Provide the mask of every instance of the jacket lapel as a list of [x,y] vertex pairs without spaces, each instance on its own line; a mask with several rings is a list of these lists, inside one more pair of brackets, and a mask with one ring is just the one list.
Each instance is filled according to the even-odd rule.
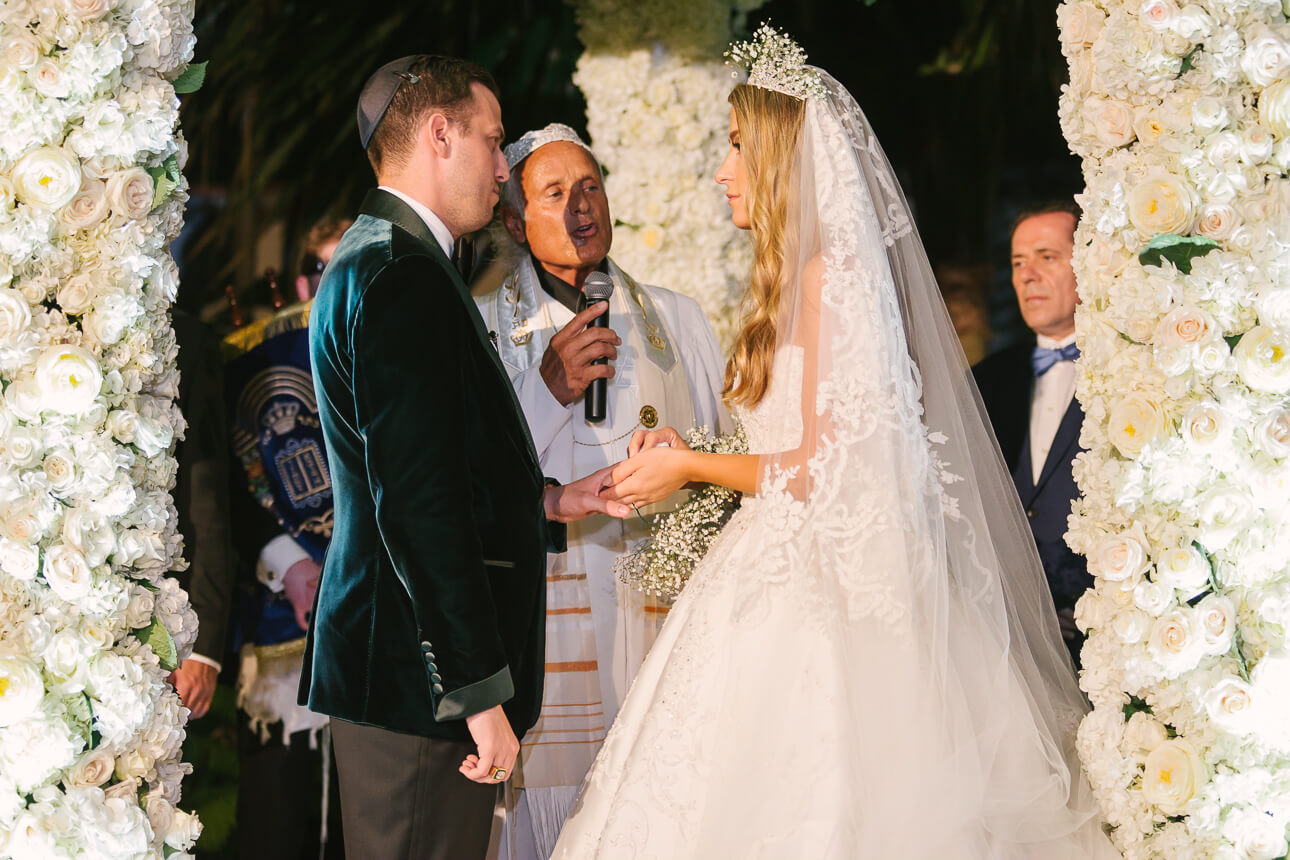
[[427,253],[447,272],[459,298],[467,308],[467,315],[481,347],[498,374],[503,387],[510,397],[521,436],[517,440],[540,478],[539,462],[527,423],[510,380],[496,349],[489,338],[478,308],[460,274],[421,217],[398,197],[378,188],[369,190],[360,209],[360,214],[366,214],[389,222],[421,242]]
[[1075,454],[1073,450],[1077,445],[1083,418],[1082,409],[1077,399],[1073,398],[1059,426],[1040,475],[1035,484],[1036,495],[1062,464],[1069,464]]

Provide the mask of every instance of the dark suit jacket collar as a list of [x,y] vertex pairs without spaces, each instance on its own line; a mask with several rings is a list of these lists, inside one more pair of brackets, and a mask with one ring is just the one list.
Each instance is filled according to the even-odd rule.
[[1055,435],[1046,460],[1035,486],[1036,492],[1042,488],[1060,465],[1068,465],[1075,455],[1084,415],[1077,399],[1072,398]]
[[366,214],[390,222],[430,247],[434,254],[451,264],[451,262],[431,230],[417,213],[400,198],[379,188],[375,188],[368,191],[360,208],[360,214]]

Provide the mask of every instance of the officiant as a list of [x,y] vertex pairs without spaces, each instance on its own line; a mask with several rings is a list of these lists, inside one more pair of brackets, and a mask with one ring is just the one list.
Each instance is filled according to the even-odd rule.
[[[516,260],[498,290],[477,299],[484,321],[516,390],[546,474],[563,481],[621,461],[633,431],[668,425],[682,429],[703,425],[717,432],[731,429],[721,398],[724,363],[711,327],[694,299],[639,282],[608,258],[614,229],[600,165],[587,146],[569,126],[553,124],[524,135],[504,151],[512,175],[504,186],[500,211],[505,231],[518,247]],[[514,813],[517,839],[513,860],[547,857],[574,797],[667,610],[615,580],[611,564],[649,534],[649,516],[675,506],[664,503],[621,521],[597,516],[569,526],[567,554],[548,556],[545,693],[539,722],[526,736],[522,745],[521,802]],[[613,280],[606,328],[587,328],[598,312],[584,301],[583,285],[593,271]],[[587,420],[586,390],[596,379],[606,379],[607,401],[603,421]]]
[[1077,667],[1084,638],[1074,623],[1074,604],[1093,583],[1084,559],[1067,546],[1064,539],[1072,503],[1079,493],[1073,474],[1073,460],[1082,449],[1078,441],[1084,414],[1074,395],[1076,379],[1075,311],[1078,301],[1072,258],[1079,209],[1072,203],[1063,201],[1027,209],[1015,220],[1010,241],[1012,281],[1022,318],[1035,337],[995,353],[972,368],[1003,455],[1010,469],[1032,531],[1054,602],[1064,639]]

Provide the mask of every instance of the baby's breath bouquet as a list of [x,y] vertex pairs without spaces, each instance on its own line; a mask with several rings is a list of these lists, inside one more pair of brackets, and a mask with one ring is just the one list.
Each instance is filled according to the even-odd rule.
[[[707,485],[692,493],[689,500],[674,510],[655,518],[650,538],[615,562],[614,569],[620,579],[645,593],[670,602],[678,596],[700,559],[704,557],[715,538],[739,506],[741,494],[728,488],[716,485]],[[711,436],[707,425],[690,430],[686,440],[691,449],[707,453],[734,454],[749,454],[745,431],[740,425],[731,435]]]

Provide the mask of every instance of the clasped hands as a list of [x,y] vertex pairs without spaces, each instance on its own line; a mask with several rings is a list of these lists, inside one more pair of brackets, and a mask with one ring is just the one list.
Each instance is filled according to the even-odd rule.
[[692,451],[678,432],[672,427],[665,426],[652,431],[638,430],[632,436],[628,449],[628,458],[609,468],[608,480],[601,490],[602,497],[631,506],[647,505],[661,500],[683,488],[691,481],[689,465]]

